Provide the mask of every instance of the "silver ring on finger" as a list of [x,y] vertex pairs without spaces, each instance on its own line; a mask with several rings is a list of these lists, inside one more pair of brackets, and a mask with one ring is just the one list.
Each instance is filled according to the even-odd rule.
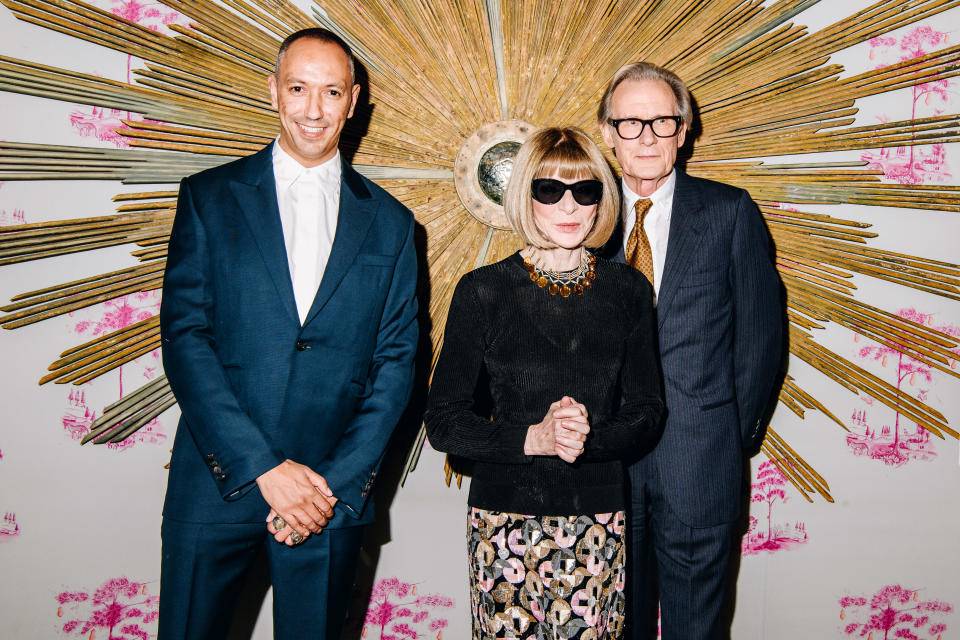
[[288,538],[292,541],[294,545],[298,545],[304,541],[304,537],[297,531],[293,531]]
[[272,522],[274,529],[278,531],[282,529],[287,526],[286,521],[279,515],[273,518]]

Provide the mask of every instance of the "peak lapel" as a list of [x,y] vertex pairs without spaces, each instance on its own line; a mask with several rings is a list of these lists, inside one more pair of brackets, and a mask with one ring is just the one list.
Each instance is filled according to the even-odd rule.
[[354,261],[376,215],[377,201],[373,198],[357,172],[343,160],[339,208],[336,232],[330,255],[317,293],[305,320],[304,325],[312,321],[330,298]]
[[657,301],[658,326],[662,324],[678,288],[682,283],[691,262],[688,258],[697,248],[700,243],[705,224],[703,203],[695,184],[678,168],[672,207],[668,243],[663,275]]
[[272,159],[272,144],[248,158],[237,178],[230,182],[230,187],[239,207],[248,223],[267,270],[276,288],[283,307],[291,317],[299,324],[279,213]]

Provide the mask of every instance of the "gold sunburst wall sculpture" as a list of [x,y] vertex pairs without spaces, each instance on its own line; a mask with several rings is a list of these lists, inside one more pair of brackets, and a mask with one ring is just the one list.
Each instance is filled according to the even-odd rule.
[[[511,151],[533,127],[554,124],[579,125],[600,141],[594,113],[606,81],[625,62],[646,59],[671,68],[687,81],[697,102],[699,135],[687,164],[688,173],[745,187],[759,204],[776,246],[777,265],[787,293],[790,354],[849,392],[867,394],[940,437],[959,437],[944,415],[824,345],[817,335],[830,326],[844,327],[955,378],[957,339],[857,298],[853,277],[864,276],[956,300],[960,299],[960,266],[873,247],[871,224],[822,212],[827,205],[854,204],[899,208],[923,216],[923,209],[960,213],[959,187],[893,183],[865,161],[796,160],[804,154],[955,143],[960,135],[960,115],[946,114],[869,125],[855,124],[858,100],[960,75],[960,45],[852,75],[830,60],[839,51],[960,6],[960,0],[882,0],[814,32],[791,21],[818,0],[506,1],[333,0],[308,7],[281,0],[165,1],[163,5],[189,19],[163,34],[121,18],[106,9],[79,1],[0,0],[18,19],[137,57],[136,81],[120,82],[9,57],[0,57],[0,90],[134,112],[117,133],[128,139],[129,150],[31,143],[29,132],[0,148],[0,180],[103,180],[150,186],[142,191],[117,195],[113,214],[0,228],[0,265],[131,244],[137,265],[20,294],[2,309],[1,326],[14,329],[132,293],[159,290],[179,178],[262,148],[278,133],[265,82],[281,38],[294,30],[319,24],[338,32],[352,45],[367,74],[366,131],[344,139],[356,167],[410,207],[425,231],[433,356],[439,352],[448,303],[458,277],[474,267],[502,259],[520,247],[505,226],[494,183],[506,176]],[[82,384],[159,347],[159,321],[152,317],[65,351],[40,382]],[[83,441],[120,442],[176,402],[162,375],[105,409]],[[804,497],[833,501],[827,481],[772,427],[761,448]],[[845,429],[843,421],[788,374],[778,400],[797,416],[814,409]],[[408,459],[408,471],[416,465],[423,434]]]

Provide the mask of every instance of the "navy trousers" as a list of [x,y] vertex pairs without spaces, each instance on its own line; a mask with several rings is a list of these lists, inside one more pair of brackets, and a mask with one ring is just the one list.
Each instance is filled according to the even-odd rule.
[[209,524],[187,523],[164,518],[161,531],[162,551],[158,640],[213,640],[227,637],[245,579],[259,551],[266,544],[273,592],[273,621],[275,638],[339,640],[347,609],[363,535],[363,527],[324,530],[320,535],[312,535],[302,544],[292,547],[277,543],[267,531],[266,523],[246,524]]
[[629,519],[631,542],[628,575],[629,614],[627,622],[630,640],[654,640],[657,628],[657,606],[659,597],[661,640],[722,640],[729,632],[721,616],[728,587],[727,569],[732,551],[736,523],[726,523],[710,527],[691,527],[683,523],[670,508],[663,494],[656,465],[649,456],[629,466],[631,493],[631,511]]

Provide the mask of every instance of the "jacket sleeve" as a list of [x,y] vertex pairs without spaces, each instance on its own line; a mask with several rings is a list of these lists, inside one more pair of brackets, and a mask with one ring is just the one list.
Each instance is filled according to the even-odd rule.
[[763,411],[770,397],[781,361],[782,347],[783,309],[781,304],[779,278],[770,257],[770,243],[761,214],[746,192],[742,192],[737,207],[733,236],[729,279],[734,301],[734,375],[743,449],[754,449],[764,437],[765,431],[761,422]]
[[352,420],[329,457],[330,462],[322,464],[316,469],[327,481],[339,502],[352,517],[359,518],[371,493],[374,480],[391,436],[409,400],[414,376],[414,363],[419,333],[416,317],[417,305],[415,293],[417,278],[417,260],[414,242],[414,219],[411,213],[405,240],[398,254],[379,327],[369,377],[371,391],[358,407]]
[[528,425],[512,424],[490,420],[488,416],[478,415],[474,410],[474,394],[484,362],[485,337],[484,316],[472,282],[472,274],[466,274],[459,282],[452,297],[444,334],[444,342],[432,379],[425,418],[425,427],[431,445],[434,449],[482,462],[527,463],[533,459],[523,452]]
[[282,462],[286,457],[240,406],[221,363],[214,350],[214,299],[208,236],[194,199],[190,179],[183,179],[180,188],[177,209],[169,243],[160,313],[162,360],[166,376],[181,409],[184,424],[203,455],[223,498],[227,500],[238,498],[249,490],[258,476]]
[[664,409],[663,394],[657,353],[656,318],[652,300],[652,288],[646,278],[636,278],[642,287],[634,306],[641,311],[638,320],[626,341],[621,377],[622,404],[616,413],[591,425],[591,430],[579,460],[590,462],[623,459],[637,459],[652,450],[662,433],[662,417]]

